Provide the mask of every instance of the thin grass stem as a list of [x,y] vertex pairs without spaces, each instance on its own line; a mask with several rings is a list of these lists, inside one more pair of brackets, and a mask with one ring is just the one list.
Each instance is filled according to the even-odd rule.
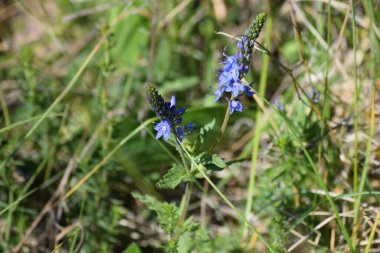
[[[256,169],[256,165],[259,152],[259,146],[262,126],[261,123],[262,113],[259,109],[256,113],[255,122],[255,130],[254,135],[252,141],[253,147],[251,157],[251,164],[249,182],[248,187],[247,200],[245,214],[245,218],[249,219],[252,209],[254,191],[255,185]],[[266,89],[267,80],[269,64],[269,57],[266,53],[263,56],[263,61],[260,78],[259,94],[265,95]],[[272,27],[272,20],[269,16],[266,23],[265,38],[265,44],[269,45],[271,37]],[[244,231],[244,239],[246,236],[247,230],[245,226]]]

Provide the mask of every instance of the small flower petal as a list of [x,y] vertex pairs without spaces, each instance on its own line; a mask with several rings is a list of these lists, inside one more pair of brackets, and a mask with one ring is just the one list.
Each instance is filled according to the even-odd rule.
[[176,97],[174,96],[173,95],[170,101],[170,107],[176,106]]
[[233,100],[231,100],[229,104],[231,109],[230,114],[231,114],[235,111],[243,112],[242,111],[242,106],[240,102]]
[[163,120],[165,121],[161,122],[154,127],[154,128],[157,132],[156,137],[158,139],[163,136],[163,138],[167,141],[170,136],[170,125],[168,121],[167,120]]

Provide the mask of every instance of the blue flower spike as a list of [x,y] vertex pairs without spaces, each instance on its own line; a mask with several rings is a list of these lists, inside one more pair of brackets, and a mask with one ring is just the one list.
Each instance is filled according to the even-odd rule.
[[259,13],[245,32],[245,33],[237,43],[237,48],[238,52],[234,55],[230,56],[223,54],[226,59],[223,63],[222,61],[223,67],[219,72],[218,87],[215,91],[215,95],[216,97],[215,102],[219,100],[223,96],[224,92],[228,92],[232,95],[230,103],[231,113],[235,111],[242,111],[241,103],[233,100],[241,94],[245,94],[251,98],[254,94],[251,84],[246,86],[242,80],[245,77],[249,70],[251,58],[254,46],[254,41],[258,38],[266,20],[266,14],[262,13]]
[[181,142],[185,136],[193,130],[187,127],[184,128],[179,125],[182,124],[183,116],[186,110],[185,106],[177,110],[177,104],[176,97],[172,96],[169,102],[166,102],[163,98],[158,92],[154,85],[150,84],[147,88],[147,97],[153,111],[155,111],[158,118],[162,121],[153,128],[157,131],[156,138],[158,139],[162,137],[166,140],[168,140],[172,132],[176,138]]

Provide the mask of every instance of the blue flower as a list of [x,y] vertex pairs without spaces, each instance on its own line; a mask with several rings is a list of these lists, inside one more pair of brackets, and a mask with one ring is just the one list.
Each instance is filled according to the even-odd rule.
[[275,106],[276,110],[280,111],[284,111],[285,110],[284,105],[283,103],[279,103],[279,100],[277,99],[275,99],[274,104],[274,108]]
[[225,89],[223,86],[221,89],[216,89],[212,88],[215,90],[215,93],[214,93],[216,97],[215,100],[215,102],[219,100],[223,94]]
[[233,96],[236,97],[238,96],[239,92],[240,91],[244,91],[244,89],[245,85],[239,80],[236,80],[236,81],[232,83],[232,82],[226,87],[225,91],[230,92],[232,92]]
[[229,68],[228,69],[221,72],[220,74],[218,84],[219,82],[219,87],[222,87],[228,85],[232,82],[236,82],[238,80],[239,76],[239,66],[236,62],[236,64],[234,64]]
[[176,97],[174,96],[173,95],[170,101],[170,107],[175,107],[176,105]]
[[156,137],[158,139],[163,136],[163,138],[167,141],[170,136],[171,132],[170,131],[170,125],[168,121],[167,120],[163,120],[165,121],[161,122],[154,127],[154,128],[157,132]]
[[314,103],[318,103],[320,98],[320,94],[316,91],[314,90],[316,89],[312,88],[312,92],[309,96],[309,97]]
[[244,92],[247,96],[251,97],[256,93],[250,88],[252,87],[244,85]]
[[184,128],[182,127],[178,127],[176,128],[177,136],[178,138],[181,143],[183,139],[186,135],[185,131],[184,133]]
[[240,102],[233,100],[232,99],[229,103],[231,109],[230,114],[231,114],[235,111],[243,112],[242,111],[242,106]]
[[239,58],[235,55],[229,56],[223,53],[223,54],[227,59],[226,61],[222,62],[224,65],[223,70],[225,71],[229,71],[234,68],[236,68],[239,64],[238,62]]

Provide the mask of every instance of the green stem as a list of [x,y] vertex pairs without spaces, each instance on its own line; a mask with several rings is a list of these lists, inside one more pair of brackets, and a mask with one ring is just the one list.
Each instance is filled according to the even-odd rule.
[[[185,220],[187,213],[191,196],[192,191],[193,187],[193,182],[189,182],[188,184],[187,182],[185,193],[182,200],[182,211],[180,219],[181,223],[182,222]],[[181,149],[181,144],[179,140],[177,135],[174,133],[176,133],[175,129],[173,128],[172,127],[172,131],[175,135],[176,139],[177,148],[181,157],[183,164],[184,167],[187,173],[190,174],[191,172],[188,165],[182,148]]]
[[2,88],[0,86],[0,103],[1,107],[4,117],[5,123],[5,127],[7,127],[11,124],[9,114],[8,108],[3,94]]
[[368,243],[365,250],[365,253],[369,253],[376,230],[378,224],[380,219],[380,210],[378,210],[376,218],[370,234],[370,236],[368,240]]
[[[255,133],[252,142],[253,146],[251,160],[251,164],[250,175],[249,179],[247,200],[245,214],[245,218],[248,219],[251,213],[253,201],[253,197],[255,185],[256,169],[256,164],[259,152],[259,146],[262,126],[261,125],[261,120],[262,114],[260,110],[256,112],[255,129]],[[263,57],[263,65],[261,71],[260,79],[259,94],[265,95],[266,87],[268,73],[269,61],[269,55],[265,54]],[[272,26],[272,19],[269,17],[267,20],[267,24],[265,34],[265,44],[269,44],[270,42]],[[244,238],[246,238],[247,233],[247,229],[245,226],[244,231]]]
[[271,252],[275,252],[264,238],[244,216],[228,199],[218,188],[211,180],[207,175],[205,172],[206,169],[202,164],[198,165],[192,157],[186,150],[180,142],[179,144],[181,145],[182,149],[186,154],[196,169],[200,172],[203,177],[213,188],[217,193],[227,204],[237,215],[241,222],[247,224],[249,227],[257,236],[264,244],[268,249]]
[[183,206],[182,213],[180,219],[181,222],[183,222],[186,218],[187,213],[190,201],[190,199],[193,187],[193,183],[192,182],[188,182],[190,183],[187,183],[184,197],[183,198]]
[[224,118],[222,125],[222,126],[219,132],[216,140],[212,147],[211,146],[210,152],[212,152],[215,148],[219,142],[220,142],[223,135],[227,126],[228,120],[229,120],[230,110],[230,106],[228,105]]
[[329,101],[328,84],[329,86],[328,79],[330,63],[330,56],[331,32],[331,0],[329,0],[328,5],[327,29],[327,46],[326,55],[327,53],[326,62],[326,69],[324,86],[322,110],[322,121],[320,133],[320,137],[321,141],[319,142],[318,149],[318,164],[321,164],[323,151],[323,141],[322,141],[325,131],[325,126],[327,126],[327,121],[329,117]]
[[[356,43],[356,32],[355,9],[355,2],[352,0],[350,0],[350,4],[352,16],[351,15],[352,25],[352,33],[354,60],[354,146],[353,169],[353,191],[357,193],[358,187],[358,94],[359,90],[358,86],[357,69],[357,58],[356,54],[357,50]],[[354,220],[354,226],[352,238],[353,244],[356,248],[357,234],[357,225],[358,220],[356,214]],[[354,203],[355,209],[355,214],[357,210],[359,206],[360,197],[356,198]]]

